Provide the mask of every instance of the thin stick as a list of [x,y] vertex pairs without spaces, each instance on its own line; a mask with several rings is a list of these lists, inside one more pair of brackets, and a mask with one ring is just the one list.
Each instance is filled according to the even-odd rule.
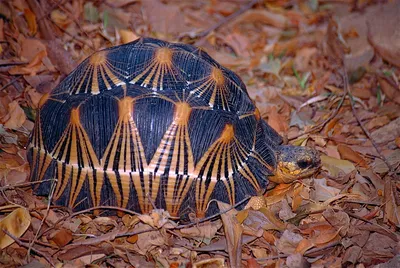
[[[337,241],[336,242],[332,242],[320,248],[316,248],[308,250],[304,253],[305,256],[310,254],[318,252],[329,248],[334,247],[341,244],[341,242]],[[261,262],[271,260],[283,258],[287,258],[290,254],[280,254],[282,255],[278,255],[264,258],[257,258],[256,260],[257,262]]]
[[110,206],[95,206],[97,207],[93,207],[83,210],[73,213],[58,220],[54,224],[54,225],[45,230],[41,235],[45,234],[46,233],[56,227],[58,223],[67,219],[72,218],[78,215],[89,212],[93,210],[101,209],[108,210],[118,210],[124,212],[128,214],[137,215],[141,215],[141,214],[128,209],[118,207]]
[[49,195],[49,202],[48,202],[45,214],[40,223],[38,230],[37,230],[33,239],[30,244],[29,243],[27,258],[29,262],[30,257],[30,253],[32,249],[33,251],[33,246],[38,238],[42,227],[43,227],[44,222],[45,222],[47,217],[48,217],[52,201],[53,196],[55,189],[56,183],[52,183]]
[[311,133],[315,131],[319,131],[323,129],[327,123],[328,123],[334,118],[335,118],[344,102],[345,98],[346,98],[346,94],[343,94],[343,95],[333,113],[325,120],[321,123],[316,126],[315,126],[309,130],[302,133],[300,133],[295,136],[290,138],[289,141],[296,139],[304,135]]
[[206,37],[212,32],[220,28],[224,25],[253,7],[260,0],[252,0],[246,5],[242,7],[242,8],[228,16],[224,18],[216,24],[205,30],[196,35],[196,37],[200,38],[199,40],[195,42],[195,45],[198,46],[202,45],[204,42]]
[[[1,230],[10,237],[20,246],[27,248],[29,248],[28,253],[29,255],[30,251],[29,253],[30,248],[30,244],[28,243],[23,242],[18,238],[4,229]],[[32,248],[31,250],[37,254],[41,256],[53,267],[55,267],[55,265],[47,255],[39,250]]]
[[399,241],[399,236],[394,232],[386,228],[385,227],[373,222],[369,220],[352,213],[348,212],[346,212],[348,215],[356,219],[363,221],[381,229],[385,231],[391,238],[397,242]]
[[357,114],[354,103],[354,100],[352,95],[350,91],[350,85],[348,80],[347,69],[345,65],[345,63],[343,63],[343,70],[344,86],[345,94],[349,96],[352,112],[362,130],[367,137],[371,142],[377,152],[385,164],[386,164],[390,171],[397,180],[399,180],[399,179],[395,171],[394,167],[391,166],[387,159],[382,153],[380,149],[374,140],[372,136],[368,130],[366,128]]
[[230,208],[224,211],[219,211],[221,212],[212,215],[208,217],[202,219],[198,221],[183,225],[180,225],[172,229],[181,229],[193,226],[198,224],[212,219],[216,217],[221,215],[222,214],[226,213],[250,199],[250,196],[247,197]]
[[10,81],[0,88],[0,91],[4,90],[6,88],[11,85],[15,82],[20,78],[22,77],[19,75],[15,77]]

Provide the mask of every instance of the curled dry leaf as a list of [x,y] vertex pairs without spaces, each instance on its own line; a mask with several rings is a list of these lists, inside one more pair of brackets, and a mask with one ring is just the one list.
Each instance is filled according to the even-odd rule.
[[180,232],[183,236],[188,237],[195,238],[193,239],[199,240],[208,244],[210,243],[211,239],[215,236],[217,231],[222,227],[222,222],[220,221],[213,221],[211,222],[207,222],[199,224],[193,227],[181,229]]
[[279,251],[286,254],[292,254],[296,252],[296,249],[301,241],[304,239],[301,235],[295,233],[288,230],[285,230],[282,235],[276,242],[275,244]]
[[343,160],[349,160],[356,164],[357,165],[359,165],[363,167],[367,167],[368,166],[364,158],[357,152],[353,150],[348,146],[347,145],[339,144],[337,147],[337,149],[340,155]]
[[286,260],[286,264],[288,268],[305,268],[310,267],[310,263],[308,263],[306,259],[301,255],[303,254],[295,253],[290,255],[289,255]]
[[366,19],[365,15],[358,13],[353,13],[340,19],[339,23],[342,36],[346,39],[346,42],[350,49],[349,53],[346,54],[344,60],[348,71],[351,72],[355,71],[359,68],[368,65],[374,55],[373,47],[368,43],[367,36],[367,28]]
[[29,9],[24,9],[24,15],[26,20],[28,24],[29,32],[30,30],[30,34],[32,37],[35,33],[36,34],[38,28],[37,26],[36,17],[34,13]]
[[167,5],[159,0],[150,0],[146,1],[142,1],[142,8],[144,16],[147,21],[151,26],[153,31],[161,33],[165,35],[172,34],[181,33],[190,30],[184,23],[184,16],[179,6],[171,4]]
[[350,226],[350,219],[348,214],[344,212],[340,211],[335,211],[332,209],[328,209],[323,212],[323,214],[324,218],[333,226],[341,230],[340,233],[341,236],[345,236]]
[[400,68],[400,30],[398,26],[400,23],[400,6],[397,0],[389,4],[378,6],[374,12],[370,12],[367,20],[369,39],[372,44],[378,52],[384,59]]
[[[151,231],[147,232],[139,233],[137,239],[136,243],[133,244],[134,249],[140,254],[142,255],[146,255],[146,253],[155,247],[160,246],[167,244],[166,238],[162,235],[160,231]],[[147,230],[149,230],[149,225],[140,223],[135,226],[135,227],[133,231],[135,232],[139,232]]]
[[395,225],[399,225],[400,223],[400,207],[396,201],[398,199],[398,195],[396,199],[396,190],[394,186],[394,182],[390,177],[386,177],[385,182],[384,193],[385,201],[385,205],[384,209],[385,213],[384,219],[385,221],[389,221]]
[[212,259],[208,259],[200,261],[199,262],[193,263],[193,268],[203,268],[212,267],[219,268],[223,268],[228,267],[225,265],[225,261],[224,258],[210,258]]
[[324,155],[321,155],[321,160],[323,168],[327,169],[330,175],[334,177],[344,176],[345,175],[350,173],[355,170],[355,167],[350,161],[338,159]]
[[[224,228],[225,236],[227,240],[227,250],[229,255],[230,263],[232,267],[241,267],[242,243],[242,238],[243,228],[236,218],[237,211],[233,209],[225,213],[221,214],[221,217]],[[217,204],[220,211],[224,211],[228,210],[231,206],[222,202],[218,201]]]
[[297,246],[295,250],[295,252],[301,253],[302,255],[309,249],[315,246],[315,245],[311,240],[307,239],[304,239],[300,241],[300,242]]
[[351,264],[354,265],[357,263],[362,254],[362,248],[358,246],[352,246],[347,249],[343,257],[343,259],[342,263],[345,265]]
[[329,200],[329,199],[334,197],[340,193],[340,190],[334,187],[328,186],[325,178],[321,178],[323,179],[315,179],[314,182],[314,189],[311,193],[312,199],[316,201],[324,201]]
[[392,121],[388,124],[376,130],[371,133],[372,137],[376,143],[381,144],[392,142],[398,137],[400,136],[400,117],[398,117],[398,118]]
[[42,61],[46,56],[47,58],[47,52],[44,50],[40,51],[36,55],[28,65],[24,66],[15,66],[8,71],[12,75],[16,75],[20,74],[25,75],[36,75],[36,74],[40,69],[42,65]]
[[56,245],[61,248],[68,244],[68,243],[72,241],[72,232],[69,230],[65,229],[61,229],[54,232],[49,235],[48,240],[52,243]]
[[145,214],[137,216],[141,221],[153,227],[158,228],[164,227],[169,228],[176,226],[176,223],[169,220],[170,216],[170,214],[166,211],[162,209],[154,209],[149,215]]
[[122,44],[125,44],[133,41],[139,38],[133,31],[124,29],[119,29],[119,32],[121,39]]
[[280,14],[266,10],[258,9],[250,9],[245,12],[240,16],[230,23],[233,27],[240,24],[254,22],[261,23],[273,26],[277,28],[282,29],[287,26],[288,22],[288,19],[284,16]]
[[[385,173],[389,171],[389,169],[387,165],[382,159],[378,158],[376,158],[372,164],[373,171],[380,174]],[[395,151],[390,151],[390,154],[387,155],[386,158],[388,162],[391,166],[395,166],[399,164],[400,162],[400,150],[393,150]]]
[[16,100],[8,104],[8,114],[6,117],[6,119],[2,118],[2,122],[4,120],[3,125],[4,123],[4,127],[11,129],[17,129],[21,127],[24,123],[26,119],[26,116],[23,110],[19,105],[17,101]]
[[2,230],[5,230],[14,236],[18,238],[22,236],[28,228],[31,222],[31,217],[27,209],[21,207],[15,210],[8,215],[0,221],[0,250],[5,248],[14,242],[14,239],[5,234]]
[[381,87],[381,89],[386,96],[387,97],[392,100],[398,104],[400,104],[400,89],[393,84],[389,82],[387,78],[379,76],[378,75],[378,80]]

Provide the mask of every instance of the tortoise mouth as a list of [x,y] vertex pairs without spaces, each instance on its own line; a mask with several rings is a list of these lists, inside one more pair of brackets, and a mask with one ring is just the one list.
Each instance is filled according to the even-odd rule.
[[319,152],[316,150],[308,147],[304,147],[287,145],[282,145],[278,147],[276,155],[276,167],[274,176],[269,177],[271,181],[279,183],[290,183],[296,180],[311,176],[319,170],[321,163]]

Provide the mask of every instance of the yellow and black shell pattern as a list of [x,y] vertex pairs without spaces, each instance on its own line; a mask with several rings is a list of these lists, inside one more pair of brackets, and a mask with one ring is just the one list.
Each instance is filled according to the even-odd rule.
[[35,189],[38,194],[47,195],[53,187],[53,199],[56,203],[77,210],[104,205],[117,206],[144,213],[156,208],[165,208],[171,215],[184,217],[192,213],[198,217],[204,217],[218,211],[215,199],[234,205],[252,195],[263,192],[276,165],[274,150],[282,141],[279,135],[262,120],[242,81],[236,74],[217,63],[207,53],[190,45],[170,43],[150,38],[142,38],[128,44],[107,49],[95,53],[82,63],[49,94],[42,98],[30,141],[28,156],[31,168],[31,181],[41,181]]

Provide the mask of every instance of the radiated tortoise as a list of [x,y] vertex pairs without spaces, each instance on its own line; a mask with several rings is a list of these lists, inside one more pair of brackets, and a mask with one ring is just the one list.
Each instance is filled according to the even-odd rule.
[[153,206],[166,209],[172,216],[183,216],[193,212],[198,218],[217,212],[216,199],[234,205],[248,196],[264,193],[269,179],[288,182],[313,174],[320,165],[318,153],[312,148],[282,145],[282,138],[264,121],[241,80],[236,74],[219,64],[203,51],[190,45],[170,43],[150,38],[142,38],[131,43],[99,51],[84,61],[49,94],[43,96],[39,105],[34,130],[31,136],[28,154],[31,168],[31,181],[44,181],[35,188],[38,194],[48,194],[54,185],[53,201],[77,210],[102,205],[117,206],[144,213],[151,211]]

